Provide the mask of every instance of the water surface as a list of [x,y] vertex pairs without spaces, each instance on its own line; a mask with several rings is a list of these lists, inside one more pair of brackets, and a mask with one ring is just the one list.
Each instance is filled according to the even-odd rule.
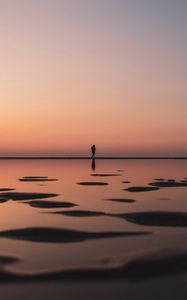
[[[89,239],[84,241],[67,243],[47,243],[37,242],[0,237],[0,255],[7,255],[20,258],[18,262],[7,267],[12,271],[21,273],[79,269],[97,266],[99,260],[105,257],[119,257],[158,248],[178,248],[187,249],[187,228],[176,227],[139,225],[111,215],[136,212],[164,211],[177,212],[187,212],[187,187],[166,187],[153,191],[131,193],[126,188],[137,186],[147,186],[156,179],[172,179],[180,181],[187,177],[187,160],[96,160],[96,170],[92,171],[93,163],[89,160],[0,160],[0,188],[14,188],[15,192],[26,193],[37,193],[58,194],[58,196],[45,199],[43,201],[66,202],[76,204],[76,206],[64,208],[56,207],[34,207],[25,203],[29,201],[14,201],[10,200],[0,203],[0,231],[39,227],[65,229],[84,232],[149,232],[149,235],[124,236],[94,239]],[[71,282],[29,283],[23,286],[14,282],[8,284],[13,287],[10,290],[7,284],[0,283],[0,289],[6,299],[11,299],[14,294],[14,299],[25,299],[26,292],[31,288],[34,298],[40,297],[60,299],[65,295],[69,299],[83,299],[83,292],[89,294],[89,299],[101,298],[105,297],[109,299],[124,298],[124,293],[131,299],[156,299],[160,298],[181,299],[178,295],[186,295],[186,275],[184,273],[177,276],[166,277],[162,278],[158,277],[138,283],[127,282],[121,279],[108,282],[103,280],[87,282]],[[88,217],[65,215],[53,212],[63,212],[73,210],[82,210],[105,213],[97,216],[88,215]],[[20,181],[19,179],[32,176],[54,178],[59,180],[53,181]],[[78,182],[105,182],[109,185],[79,185]],[[120,176],[90,176],[94,174],[117,174]],[[110,201],[106,199],[132,199],[136,201]],[[171,291],[168,286],[172,286]]]

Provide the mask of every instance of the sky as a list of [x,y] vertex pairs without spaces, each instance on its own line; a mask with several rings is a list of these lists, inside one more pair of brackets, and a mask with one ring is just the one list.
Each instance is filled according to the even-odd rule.
[[90,147],[95,142],[98,155],[135,156],[187,156],[187,27],[187,0],[41,0],[0,0],[0,156],[55,155],[89,155]]

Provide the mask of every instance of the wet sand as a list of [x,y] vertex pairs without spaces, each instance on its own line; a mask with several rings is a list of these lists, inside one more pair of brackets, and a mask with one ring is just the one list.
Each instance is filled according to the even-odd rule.
[[[1,222],[0,235],[1,250],[0,257],[0,279],[3,298],[9,293],[16,299],[25,300],[24,286],[28,283],[32,289],[32,294],[41,299],[35,289],[42,290],[42,296],[47,300],[52,297],[51,290],[55,299],[64,294],[64,282],[73,286],[72,296],[66,295],[71,300],[78,296],[76,288],[87,288],[87,296],[93,297],[95,289],[100,289],[100,295],[109,299],[114,299],[128,295],[129,299],[136,300],[139,295],[134,292],[143,284],[142,294],[138,299],[145,300],[147,288],[151,285],[152,289],[157,292],[157,299],[168,299],[162,296],[168,294],[165,286],[166,280],[172,288],[180,284],[184,296],[186,289],[182,287],[187,271],[187,245],[186,238],[187,216],[187,201],[186,174],[187,166],[184,161],[142,161],[101,161],[97,162],[95,173],[91,173],[91,165],[86,161],[42,161],[11,161],[1,164],[0,215]],[[50,281],[53,287],[59,282],[58,289],[50,289]],[[178,300],[178,290],[171,300]],[[101,177],[107,177],[106,181],[97,181]],[[43,185],[41,181],[49,181],[48,185]],[[9,288],[14,284],[13,295]],[[112,288],[114,293],[107,293]],[[149,299],[153,296],[151,291]]]

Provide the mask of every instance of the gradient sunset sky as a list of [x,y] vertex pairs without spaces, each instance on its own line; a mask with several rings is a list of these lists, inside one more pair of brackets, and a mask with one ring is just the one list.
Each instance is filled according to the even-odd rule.
[[0,156],[19,155],[88,155],[91,144],[95,143],[98,149],[98,155],[151,156],[170,155],[187,156],[187,0],[0,0],[0,138]]

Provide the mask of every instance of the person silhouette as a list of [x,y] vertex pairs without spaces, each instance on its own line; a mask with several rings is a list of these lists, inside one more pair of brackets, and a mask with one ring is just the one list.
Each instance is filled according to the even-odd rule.
[[92,153],[92,157],[95,157],[96,150],[96,146],[94,145],[92,145],[91,148]]

